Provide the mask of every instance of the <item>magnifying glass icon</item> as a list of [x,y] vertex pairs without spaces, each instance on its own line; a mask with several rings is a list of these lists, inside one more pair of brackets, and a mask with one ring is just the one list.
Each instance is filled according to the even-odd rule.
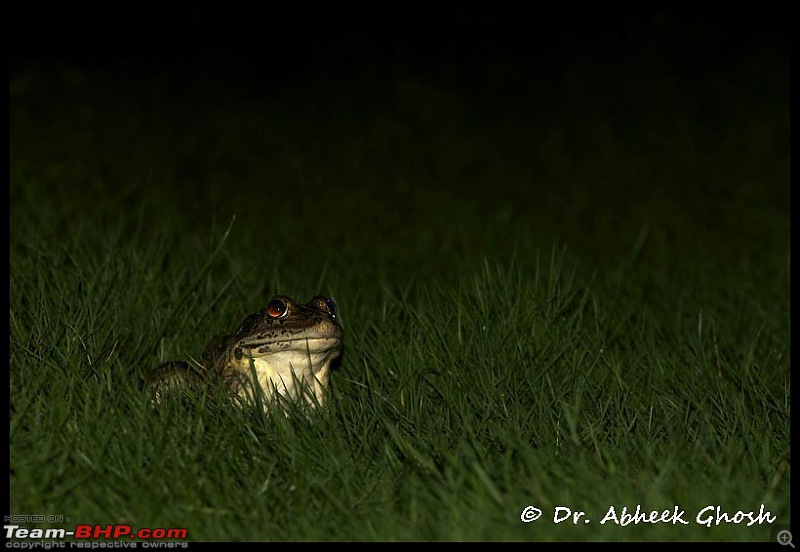
[[791,546],[793,549],[795,546],[792,542],[792,535],[790,531],[786,530],[782,530],[777,533],[777,540],[779,544]]

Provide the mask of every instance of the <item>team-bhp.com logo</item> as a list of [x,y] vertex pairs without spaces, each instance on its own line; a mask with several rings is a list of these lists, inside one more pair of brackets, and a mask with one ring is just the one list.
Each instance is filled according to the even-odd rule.
[[186,528],[142,528],[134,531],[130,525],[120,524],[98,525],[78,524],[73,532],[62,529],[50,528],[46,529],[36,528],[31,529],[22,527],[18,525],[4,525],[6,539],[63,539],[69,537],[77,539],[118,539],[126,537],[132,539],[187,539],[188,532]]

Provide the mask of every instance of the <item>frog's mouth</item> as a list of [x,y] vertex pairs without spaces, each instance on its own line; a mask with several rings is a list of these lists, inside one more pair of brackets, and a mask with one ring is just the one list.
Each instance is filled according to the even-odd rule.
[[341,348],[342,341],[340,336],[333,336],[305,337],[289,338],[281,340],[272,340],[268,343],[262,344],[253,344],[248,348],[250,355],[255,358],[270,355],[285,353],[316,354],[329,354],[334,352],[338,353]]

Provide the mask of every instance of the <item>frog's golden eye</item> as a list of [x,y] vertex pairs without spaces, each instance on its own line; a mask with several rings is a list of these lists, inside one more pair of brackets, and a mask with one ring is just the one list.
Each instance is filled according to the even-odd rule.
[[331,298],[326,298],[325,303],[330,314],[335,319],[338,313],[338,309],[337,305],[333,299]]
[[288,306],[284,300],[276,298],[271,300],[268,304],[266,308],[266,312],[269,317],[274,319],[286,317],[288,313]]

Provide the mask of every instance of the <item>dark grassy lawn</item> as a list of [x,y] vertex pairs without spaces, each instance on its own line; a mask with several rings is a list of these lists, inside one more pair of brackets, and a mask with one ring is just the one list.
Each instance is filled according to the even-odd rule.
[[[486,539],[491,540],[767,540],[770,524],[702,526],[694,515],[709,504],[730,512],[769,510],[779,523],[789,522],[789,272],[788,72],[780,58],[772,64],[749,62],[692,80],[646,72],[610,83],[589,70],[543,87],[532,80],[509,101],[480,102],[480,86],[468,93],[449,83],[410,74],[364,88],[338,83],[322,95],[307,83],[265,93],[238,81],[192,86],[162,77],[137,80],[70,69],[39,67],[11,74],[10,262],[11,512],[67,515],[75,523],[128,523],[135,527],[187,527],[192,540]],[[306,300],[318,292],[337,298],[347,343],[329,409],[311,417],[272,415],[192,401],[152,408],[138,386],[143,373],[165,358],[197,358],[209,337],[233,330],[244,316],[263,307],[275,292]],[[637,508],[684,511],[686,524],[599,524],[609,508]],[[585,512],[591,523],[552,522],[557,506]],[[524,525],[519,515],[528,504],[543,509],[543,519]]]

